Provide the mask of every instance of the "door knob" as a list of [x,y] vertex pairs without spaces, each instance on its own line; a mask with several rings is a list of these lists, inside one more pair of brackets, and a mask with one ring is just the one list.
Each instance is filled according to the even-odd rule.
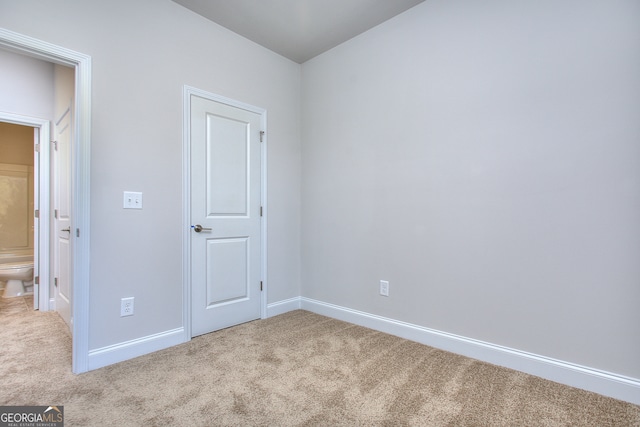
[[196,226],[192,226],[193,230],[199,233],[202,231],[209,231],[213,230],[211,228],[207,228],[203,227],[199,224],[194,225]]

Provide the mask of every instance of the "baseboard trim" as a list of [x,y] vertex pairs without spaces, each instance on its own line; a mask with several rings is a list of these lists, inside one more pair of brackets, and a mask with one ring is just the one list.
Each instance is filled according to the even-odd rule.
[[267,318],[286,313],[287,312],[299,309],[301,308],[301,297],[295,297],[290,299],[280,301],[273,303],[267,305],[267,311],[266,316]]
[[88,370],[93,370],[150,353],[183,343],[184,341],[184,332],[183,328],[177,328],[175,329],[144,337],[89,351],[88,360]]
[[[437,348],[483,361],[523,372],[563,384],[640,405],[640,379],[636,379],[514,349],[440,331],[315,300],[302,297],[298,301],[299,308],[404,338]],[[285,306],[289,308],[295,306],[297,302],[288,299]]]

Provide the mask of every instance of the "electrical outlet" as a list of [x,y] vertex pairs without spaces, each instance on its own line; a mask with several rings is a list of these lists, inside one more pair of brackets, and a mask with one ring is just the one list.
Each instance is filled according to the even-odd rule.
[[380,283],[380,295],[385,296],[389,296],[389,282],[387,281],[381,280]]
[[121,317],[130,316],[134,315],[134,297],[129,297],[127,298],[122,298],[121,301]]

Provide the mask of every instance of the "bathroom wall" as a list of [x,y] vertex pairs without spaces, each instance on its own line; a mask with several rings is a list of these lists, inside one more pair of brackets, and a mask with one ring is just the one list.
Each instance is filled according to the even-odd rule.
[[33,187],[34,171],[34,162],[33,147],[34,129],[29,127],[0,122],[0,254],[19,252],[29,250],[33,251],[34,243],[33,225],[34,221],[33,215],[34,193]]
[[32,146],[34,139],[34,131],[32,127],[0,122],[0,163],[20,165],[30,166],[34,166],[34,158]]

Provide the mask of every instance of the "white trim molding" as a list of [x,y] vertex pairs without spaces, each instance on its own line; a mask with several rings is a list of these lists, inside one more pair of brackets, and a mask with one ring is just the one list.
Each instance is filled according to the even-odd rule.
[[299,297],[289,299],[280,301],[273,303],[267,305],[267,318],[286,313],[287,312],[299,309],[301,308],[301,298]]
[[386,333],[489,363],[523,372],[556,382],[632,403],[640,406],[640,379],[632,378],[543,356],[432,329],[376,315],[312,299],[301,297],[282,301],[270,304],[269,315],[281,314],[298,308]]
[[88,359],[88,368],[92,370],[134,358],[180,344],[184,341],[182,339],[184,332],[182,327],[171,330],[124,342],[90,351]]
[[53,44],[0,28],[0,47],[46,61],[69,66],[75,68],[75,138],[72,145],[72,163],[71,167],[73,220],[71,228],[76,229],[76,236],[72,244],[72,258],[73,296],[71,309],[72,321],[71,331],[72,335],[72,369],[75,374],[88,371],[89,337],[90,230],[90,162],[91,118],[91,57]]

